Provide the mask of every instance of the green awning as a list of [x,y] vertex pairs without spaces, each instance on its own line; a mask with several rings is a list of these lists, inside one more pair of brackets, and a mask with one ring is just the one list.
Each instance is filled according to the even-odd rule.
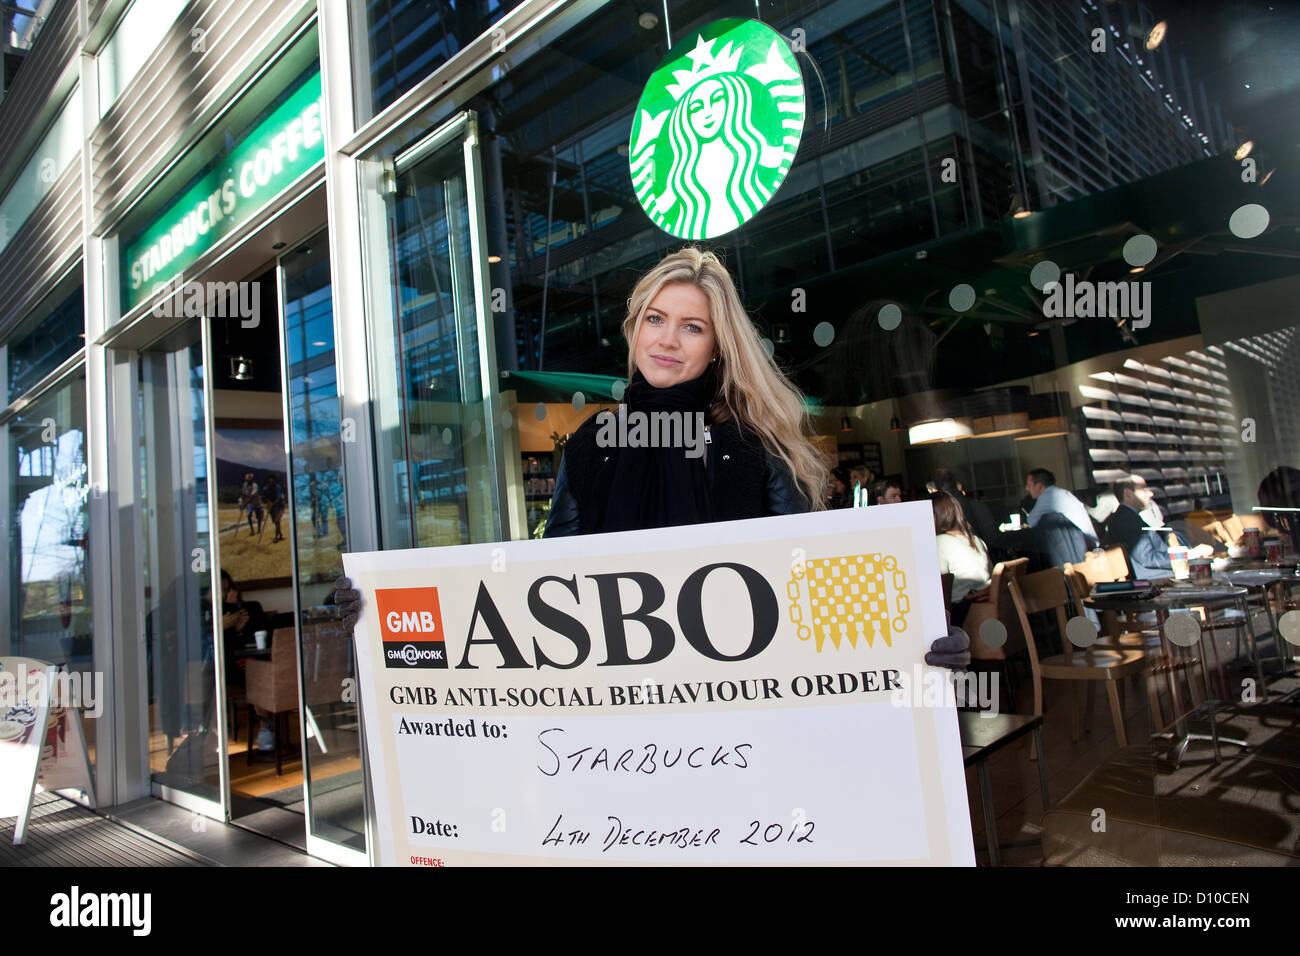
[[618,377],[585,373],[569,372],[509,371],[502,374],[503,390],[516,390],[519,403],[569,403],[579,391],[587,402],[616,401],[613,390],[615,383],[626,381]]
[[[503,390],[516,390],[519,403],[570,403],[577,392],[581,392],[586,402],[615,402],[619,400],[613,390],[615,383],[625,383],[625,379],[619,377],[575,372],[508,371],[502,374]],[[815,413],[820,404],[818,397],[805,396],[804,405]]]

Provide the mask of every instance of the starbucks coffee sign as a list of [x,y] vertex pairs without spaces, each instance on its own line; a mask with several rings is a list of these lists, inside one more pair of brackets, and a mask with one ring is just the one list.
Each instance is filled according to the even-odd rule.
[[[168,291],[172,282],[199,257],[248,220],[323,160],[325,153],[322,119],[322,86],[320,72],[314,73],[285,97],[283,101],[241,139],[228,145],[226,154],[215,158],[182,196],[157,201],[162,210],[121,252],[122,295],[123,314],[158,293]],[[156,202],[152,194],[144,201],[146,205]]]
[[796,153],[805,119],[805,92],[799,67],[786,41],[770,27],[753,20],[729,19],[712,22],[674,46],[646,83],[633,122],[629,155],[632,178],[638,201],[657,226],[682,239],[710,239],[731,232],[758,213],[770,201],[786,177]]

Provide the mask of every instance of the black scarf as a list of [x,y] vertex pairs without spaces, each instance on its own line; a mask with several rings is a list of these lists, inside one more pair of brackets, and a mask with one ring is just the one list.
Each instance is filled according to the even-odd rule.
[[[711,521],[712,513],[704,457],[686,458],[687,448],[622,447],[616,450],[617,458],[610,487],[601,491],[606,504],[599,530],[608,532],[675,526]],[[649,384],[637,369],[627,388],[624,399],[628,412],[672,412],[685,415],[706,413],[717,392],[718,384],[715,368],[712,362],[699,378],[660,389]]]

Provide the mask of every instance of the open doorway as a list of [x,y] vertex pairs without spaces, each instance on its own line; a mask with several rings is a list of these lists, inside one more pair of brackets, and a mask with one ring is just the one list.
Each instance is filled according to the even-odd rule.
[[[282,366],[280,347],[277,266],[273,262],[249,280],[227,285],[240,304],[210,317],[210,353],[213,359],[211,403],[217,542],[214,552],[220,556],[227,722],[226,749],[232,820],[295,845],[304,846],[302,817],[284,809],[302,800],[301,743],[297,725],[298,693],[292,545],[287,520],[289,502]],[[208,283],[227,281],[217,275]]]
[[352,644],[333,607],[333,583],[342,572],[342,554],[348,548],[342,445],[349,435],[339,414],[327,232],[321,231],[287,250],[238,289],[248,307],[211,319],[213,464],[222,582],[227,724],[226,749],[231,821],[308,850],[316,839],[364,850],[364,790]]

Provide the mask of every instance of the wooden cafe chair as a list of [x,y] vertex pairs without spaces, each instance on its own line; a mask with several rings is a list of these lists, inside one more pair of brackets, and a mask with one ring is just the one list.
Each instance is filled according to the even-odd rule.
[[[1023,645],[1023,633],[1018,626],[1006,590],[1006,580],[1015,575],[1024,573],[1028,566],[1028,558],[1019,558],[1011,561],[1000,562],[994,566],[987,600],[972,603],[962,626],[969,636],[972,664],[976,661],[996,662],[1000,667],[1007,686],[1009,707],[1015,712],[1016,706],[1008,665],[1008,658],[1017,654]],[[1007,640],[1000,646],[991,646],[982,638],[982,626],[990,620],[999,620],[1007,630]]]
[[[1120,682],[1127,677],[1140,674],[1147,669],[1148,663],[1142,648],[1077,648],[1067,638],[1067,620],[1073,601],[1062,569],[1053,567],[1030,574],[1013,576],[1008,581],[1008,587],[1029,651],[1035,682],[1034,694],[1035,714],[1042,714],[1042,681],[1047,680],[1068,681],[1072,739],[1078,742],[1080,729],[1076,682],[1104,681],[1118,743],[1122,747],[1128,745],[1123,719],[1123,699]],[[1063,654],[1039,658],[1028,618],[1029,613],[1053,612],[1062,638]],[[1090,723],[1092,694],[1090,682],[1086,687]],[[1148,704],[1155,689],[1148,680]]]

